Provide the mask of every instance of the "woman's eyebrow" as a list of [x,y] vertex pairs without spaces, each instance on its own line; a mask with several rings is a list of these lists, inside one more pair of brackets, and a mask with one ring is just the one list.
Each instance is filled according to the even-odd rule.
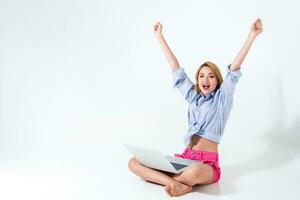
[[[207,74],[210,74],[208,75],[213,74],[213,75],[215,74],[211,72]],[[204,73],[200,73],[200,75],[206,75]]]

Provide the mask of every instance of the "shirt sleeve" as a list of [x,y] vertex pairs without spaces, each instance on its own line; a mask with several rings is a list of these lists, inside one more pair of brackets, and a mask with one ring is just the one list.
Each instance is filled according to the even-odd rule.
[[242,74],[240,71],[241,70],[232,71],[230,70],[231,66],[231,64],[230,63],[227,67],[227,72],[225,80],[223,82],[220,87],[221,90],[220,91],[221,97],[223,101],[224,102],[228,102],[228,100],[231,100],[235,91],[236,85],[238,81]]
[[195,90],[194,89],[194,85],[192,81],[189,78],[184,71],[184,68],[180,68],[172,72],[173,78],[173,88],[177,88],[188,103],[191,103],[196,95],[197,94]]

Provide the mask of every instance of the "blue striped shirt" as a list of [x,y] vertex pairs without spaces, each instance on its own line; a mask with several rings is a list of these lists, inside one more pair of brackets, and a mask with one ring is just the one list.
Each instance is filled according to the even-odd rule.
[[184,68],[180,68],[172,72],[173,74],[173,86],[177,88],[189,104],[188,111],[188,129],[187,133],[184,138],[184,144],[188,145],[193,135],[196,134],[202,137],[217,143],[219,143],[223,134],[224,130],[230,111],[232,107],[233,95],[238,81],[241,75],[240,69],[234,72],[230,71],[231,63],[227,68],[227,74],[225,79],[218,90],[216,90],[205,97],[202,92],[198,93],[195,90],[195,86],[189,78],[184,71]]

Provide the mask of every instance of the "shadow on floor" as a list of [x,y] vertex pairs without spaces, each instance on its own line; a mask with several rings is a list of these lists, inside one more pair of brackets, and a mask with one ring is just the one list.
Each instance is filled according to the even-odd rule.
[[281,167],[285,165],[299,155],[300,149],[300,115],[297,115],[294,119],[292,124],[287,128],[284,121],[285,117],[285,105],[283,99],[283,92],[282,87],[281,80],[277,80],[276,85],[276,90],[272,91],[277,95],[273,102],[270,102],[271,107],[272,106],[274,114],[274,125],[266,133],[262,134],[266,143],[267,147],[265,151],[261,154],[256,156],[255,158],[242,163],[224,166],[222,166],[222,177],[221,182],[206,186],[201,186],[198,187],[193,191],[207,194],[209,195],[231,194],[236,192],[235,180],[242,177],[242,176],[257,172],[259,171],[268,170]]

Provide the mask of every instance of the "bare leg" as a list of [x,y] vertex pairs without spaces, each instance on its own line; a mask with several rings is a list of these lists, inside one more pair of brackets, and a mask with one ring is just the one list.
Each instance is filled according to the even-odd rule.
[[213,169],[210,165],[201,163],[200,162],[191,165],[185,169],[182,173],[172,175],[172,178],[179,182],[183,183],[187,185],[193,186],[194,185],[199,184],[203,185],[211,183],[213,179],[213,175],[214,175]]
[[[179,174],[171,174],[170,176],[175,180],[183,184],[191,187],[197,184],[202,184],[202,185],[211,183],[211,182],[213,178],[213,171],[212,167],[206,164],[199,163],[191,165],[181,173]],[[171,196],[180,196],[186,193],[187,193],[185,189],[176,185],[171,183],[171,184],[165,186],[165,189],[167,193]]]
[[128,164],[129,169],[134,173],[140,177],[147,181],[153,182],[165,186],[165,191],[171,196],[180,196],[184,194],[192,191],[192,186],[188,185],[186,185],[177,181],[171,177],[164,173],[158,170],[152,169],[142,165],[134,158],[131,158]]

